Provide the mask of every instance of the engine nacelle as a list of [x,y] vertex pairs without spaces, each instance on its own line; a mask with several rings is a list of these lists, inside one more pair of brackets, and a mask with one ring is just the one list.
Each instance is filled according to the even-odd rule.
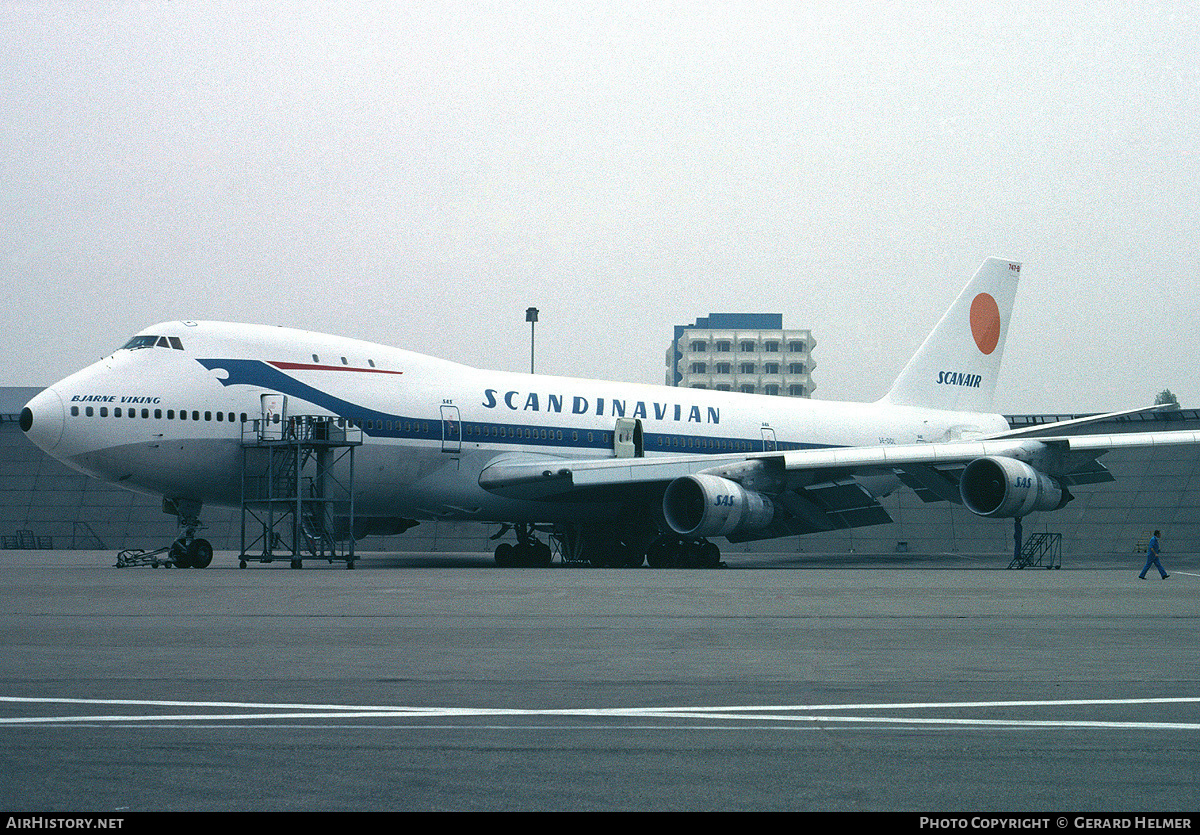
[[966,507],[974,513],[986,517],[1021,517],[1033,511],[1057,510],[1065,505],[1074,497],[1056,481],[1021,461],[1006,457],[992,456],[972,460],[963,471],[960,481],[961,496]]
[[768,526],[774,518],[774,506],[770,499],[759,493],[746,490],[734,481],[713,475],[700,474],[676,478],[668,486],[663,499],[664,519],[675,533],[688,538],[703,538],[728,535],[740,531],[756,530]]

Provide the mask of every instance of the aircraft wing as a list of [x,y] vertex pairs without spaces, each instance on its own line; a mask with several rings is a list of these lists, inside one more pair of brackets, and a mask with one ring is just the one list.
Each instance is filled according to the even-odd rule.
[[1114,480],[1096,459],[1110,449],[1200,444],[1200,432],[1170,431],[1099,435],[1050,435],[1033,438],[1000,436],[990,439],[904,445],[883,445],[717,455],[693,455],[577,460],[524,455],[501,456],[483,469],[478,483],[486,490],[509,497],[551,501],[620,501],[646,496],[679,477],[700,474],[714,475],[737,482],[744,488],[769,495],[784,510],[768,528],[728,538],[737,541],[886,523],[892,520],[878,501],[902,483],[912,488],[922,500],[961,502],[957,477],[970,461],[989,456],[1018,459],[1054,477],[1066,486]]

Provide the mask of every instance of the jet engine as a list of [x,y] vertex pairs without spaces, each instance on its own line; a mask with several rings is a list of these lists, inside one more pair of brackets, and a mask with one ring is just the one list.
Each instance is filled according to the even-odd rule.
[[1055,480],[1021,461],[1006,457],[990,456],[971,461],[963,471],[960,481],[961,496],[966,507],[978,515],[986,517],[1021,517],[1033,511],[1057,510],[1065,505],[1074,497]]
[[729,535],[735,532],[761,529],[769,525],[774,518],[774,505],[768,497],[745,489],[736,482],[713,475],[699,474],[675,478],[667,487],[663,501],[663,511],[666,522],[675,533],[683,537],[700,538]]

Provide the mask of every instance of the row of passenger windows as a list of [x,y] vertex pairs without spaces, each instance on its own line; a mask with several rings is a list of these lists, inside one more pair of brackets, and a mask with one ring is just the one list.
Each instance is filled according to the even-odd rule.
[[[152,415],[154,419],[205,421],[234,423],[239,420],[244,423],[249,419],[247,413],[224,412],[218,411],[180,410],[155,408],[152,412],[149,408],[121,407],[111,408],[111,417],[120,418],[124,417],[149,419]],[[71,406],[71,416],[99,417],[104,418],[110,417],[110,409],[106,406],[97,407],[89,406],[83,407]],[[337,418],[336,422],[339,427],[353,426],[361,428],[361,421],[354,421],[344,418]],[[280,414],[274,414],[270,422],[277,424],[281,422]],[[383,421],[367,421],[368,424],[378,424],[381,429]],[[255,425],[260,421],[256,417]],[[427,422],[424,428],[428,429]]]
[[[238,414],[233,412],[193,411],[169,409],[165,411],[161,409],[153,409],[153,419],[165,419],[173,420],[177,418],[181,420],[229,422],[237,422]],[[98,407],[89,406],[83,407],[82,414],[87,417],[110,417],[110,408],[105,406]],[[139,410],[134,407],[121,407],[112,407],[111,417],[122,417],[135,418],[139,417]],[[140,408],[140,417],[146,419],[151,418],[151,410],[147,408]],[[78,417],[81,413],[80,406],[71,406],[71,415]],[[240,413],[241,421],[247,421],[247,413]]]
[[[396,431],[411,432],[415,431],[429,433],[429,422],[369,420],[364,421],[350,421],[350,424],[358,428],[364,428],[368,431]],[[342,426],[345,419],[338,418],[338,425]]]
[[[156,347],[163,347],[178,350],[184,350],[181,339],[175,336],[140,335],[132,338],[122,346],[120,350]],[[348,357],[340,356],[341,365],[349,366]],[[312,359],[315,364],[320,364],[320,356],[314,352]],[[373,359],[368,359],[367,363],[372,369],[377,367]]]
[[[318,354],[315,353],[311,355],[314,364],[320,364],[321,360]],[[340,358],[342,365],[349,366],[348,358],[342,355]],[[368,365],[372,368],[376,368],[376,365],[373,359],[368,359]]]
[[753,450],[753,444],[747,441],[674,436],[660,436],[658,446],[662,448],[703,449],[722,451],[749,451]]
[[[562,441],[566,439],[565,433],[561,430],[502,426],[467,424],[464,431],[468,437],[496,438],[519,438]],[[596,442],[598,436],[601,443],[609,443],[611,439],[611,433],[581,432],[577,430],[570,430],[570,438],[571,442],[579,442],[583,436],[588,444]]]
[[[562,441],[567,439],[563,430],[483,425],[466,425],[465,430],[467,437],[502,438],[519,438]],[[753,449],[753,444],[747,441],[662,435],[657,437],[657,447],[663,449],[701,449],[735,451],[749,451]],[[612,433],[570,430],[570,441],[576,443],[585,440],[589,444],[597,442],[607,445],[612,442]]]
[[[210,421],[234,423],[238,421],[245,422],[249,419],[247,413],[203,411],[195,410],[154,409],[129,407],[114,407],[110,410],[107,406],[96,407],[90,406],[82,407],[72,405],[70,414],[74,417],[83,416],[87,417],[144,418],[175,420]],[[339,427],[353,426],[361,428],[361,421],[354,421],[344,418],[337,418],[336,422]],[[277,424],[281,422],[280,414],[274,414],[269,421]],[[379,424],[378,428],[382,428],[383,421],[367,421],[368,424]],[[255,425],[260,421],[256,417]],[[372,425],[367,428],[377,428]],[[427,422],[424,428],[428,429]]]
[[[116,406],[111,409],[111,416],[109,407],[71,406],[71,416],[101,417],[130,418],[156,419],[227,422],[246,421],[249,416],[245,413],[154,409]],[[567,440],[564,430],[468,424],[464,427],[467,437],[514,439]],[[701,449],[736,451],[749,451],[753,449],[751,442],[679,436],[659,436],[657,442],[658,448]],[[429,422],[369,420],[363,421],[350,421],[340,418],[337,424],[363,426],[367,430],[421,432],[429,433]],[[611,441],[613,433],[570,430],[570,441],[576,443],[585,438],[588,444],[598,442],[608,445]]]

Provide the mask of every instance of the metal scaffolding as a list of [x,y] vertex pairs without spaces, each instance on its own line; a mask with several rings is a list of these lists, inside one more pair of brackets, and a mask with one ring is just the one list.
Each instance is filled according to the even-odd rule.
[[[362,430],[347,419],[314,415],[298,415],[279,420],[250,419],[242,423],[242,510],[240,567],[245,568],[249,561],[269,562],[288,557],[293,568],[300,568],[305,557],[346,562],[348,568],[354,568],[354,452],[363,442]],[[248,541],[250,527],[256,534]]]

